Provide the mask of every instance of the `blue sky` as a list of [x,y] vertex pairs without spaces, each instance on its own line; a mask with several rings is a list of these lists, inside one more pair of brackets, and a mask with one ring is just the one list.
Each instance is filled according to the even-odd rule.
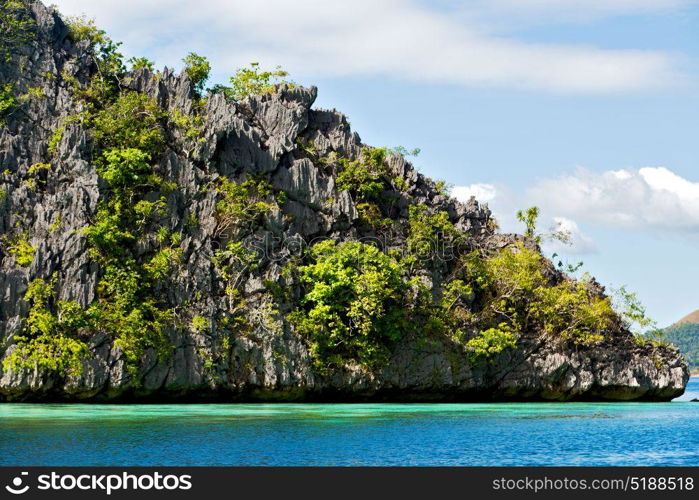
[[214,65],[213,81],[224,82],[235,69],[255,60],[269,67],[284,66],[299,84],[319,86],[317,106],[342,110],[366,144],[417,147],[423,151],[414,161],[422,173],[453,183],[457,198],[475,193],[488,202],[505,230],[518,230],[514,211],[535,204],[542,208],[542,228],[559,225],[572,233],[573,246],[564,248],[546,247],[546,252],[564,253],[571,262],[584,261],[586,269],[607,285],[626,285],[637,293],[661,326],[668,324],[699,307],[699,101],[699,0],[523,0],[417,1],[399,0],[338,2],[315,0],[211,0],[203,3],[186,0],[114,1],[56,0],[64,15],[88,14],[124,45],[124,53],[156,59],[159,66],[181,67],[180,59],[191,50],[210,57]]

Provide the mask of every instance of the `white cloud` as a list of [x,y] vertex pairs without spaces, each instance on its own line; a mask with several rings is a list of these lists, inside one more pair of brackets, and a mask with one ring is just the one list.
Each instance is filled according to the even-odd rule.
[[629,169],[596,173],[580,168],[576,173],[555,179],[541,180],[528,190],[528,198],[550,212],[578,218],[613,227],[634,228],[699,233],[699,183],[688,180],[663,167],[649,167],[638,169]]
[[481,8],[501,15],[505,13],[521,16],[533,16],[550,21],[554,19],[569,21],[588,21],[595,18],[619,15],[633,15],[653,13],[679,9],[696,3],[696,0],[483,0]]
[[[649,50],[609,50],[583,45],[531,43],[489,33],[476,14],[455,16],[430,4],[419,4],[409,0],[356,0],[349,2],[266,0],[210,0],[206,2],[187,0],[128,0],[95,2],[91,0],[56,0],[61,11],[69,14],[90,13],[117,38],[127,41],[130,53],[146,54],[170,65],[179,64],[179,59],[190,49],[210,56],[216,67],[227,73],[253,60],[270,65],[281,64],[294,74],[306,77],[377,76],[429,83],[508,87],[570,93],[601,93],[643,91],[672,86],[684,80],[677,57],[665,52]],[[663,3],[659,0],[640,0],[642,4]]]
[[454,186],[451,191],[451,195],[458,200],[465,203],[473,196],[480,202],[488,202],[494,199],[497,195],[497,190],[495,186],[491,184],[479,183],[466,186]]

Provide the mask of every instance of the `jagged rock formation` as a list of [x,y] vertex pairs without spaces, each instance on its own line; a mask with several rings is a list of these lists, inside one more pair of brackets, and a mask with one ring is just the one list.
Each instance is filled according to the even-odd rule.
[[[176,312],[164,330],[173,348],[165,357],[147,348],[134,373],[110,333],[96,329],[84,338],[90,348],[81,373],[67,376],[42,369],[12,369],[1,365],[0,398],[7,400],[346,400],[631,399],[664,400],[681,395],[688,378],[687,365],[673,348],[638,344],[626,330],[615,329],[596,345],[576,345],[532,331],[520,331],[516,349],[506,349],[488,361],[474,362],[461,344],[447,337],[425,339],[417,331],[392,344],[388,363],[375,371],[349,364],[319,374],[306,341],[286,318],[294,303],[271,295],[269,282],[295,291],[298,285],[283,278],[283,266],[312,242],[332,238],[342,242],[373,238],[393,248],[405,245],[404,227],[410,206],[423,204],[432,210],[446,212],[450,223],[464,234],[469,246],[495,250],[519,242],[536,249],[535,242],[518,236],[494,234],[488,208],[473,199],[465,205],[441,193],[435,183],[416,172],[401,155],[388,155],[386,166],[402,187],[386,186],[391,201],[380,208],[395,224],[389,229],[376,229],[364,219],[352,194],[338,187],[336,171],[322,162],[323,157],[358,158],[365,147],[340,112],[312,109],[317,89],[281,86],[277,91],[235,102],[217,93],[199,102],[188,75],[139,69],[123,80],[123,87],[151,96],[166,113],[193,114],[200,102],[205,102],[194,138],[170,121],[163,125],[168,146],[157,157],[154,172],[176,185],[166,196],[166,214],[160,224],[180,236],[181,262],[167,279],[153,285],[160,301]],[[32,280],[58,278],[58,300],[75,301],[84,309],[96,300],[103,269],[91,255],[82,229],[91,224],[108,188],[91,159],[92,139],[86,124],[66,118],[85,109],[71,90],[71,81],[85,84],[95,72],[84,42],[74,42],[60,17],[37,1],[28,2],[37,28],[35,37],[15,49],[24,62],[0,62],[0,82],[13,82],[19,94],[33,88],[38,97],[19,102],[0,130],[0,169],[1,173],[0,229],[6,236],[0,246],[0,359],[12,355],[24,331],[31,305],[24,297]],[[258,176],[284,197],[245,238],[245,244],[258,249],[256,267],[239,272],[234,286],[245,301],[243,313],[250,328],[239,334],[233,329],[229,344],[221,339],[232,331],[223,320],[242,306],[226,290],[227,285],[213,259],[223,244],[215,183],[223,178],[235,181]],[[10,246],[16,235],[25,235],[34,253],[29,266],[20,265]],[[148,233],[133,248],[137,258],[157,249],[156,237]],[[449,268],[431,268],[424,278],[436,286],[445,280]],[[205,318],[205,324],[192,326],[195,318]],[[31,168],[46,163],[52,168]]]

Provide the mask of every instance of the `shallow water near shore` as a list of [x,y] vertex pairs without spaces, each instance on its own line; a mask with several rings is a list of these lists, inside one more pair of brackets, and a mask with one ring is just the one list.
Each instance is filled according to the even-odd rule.
[[505,403],[477,404],[235,404],[152,405],[0,404],[0,465],[278,465],[553,465],[699,465],[699,404],[688,401],[699,396],[699,378],[693,376],[683,397],[669,403]]

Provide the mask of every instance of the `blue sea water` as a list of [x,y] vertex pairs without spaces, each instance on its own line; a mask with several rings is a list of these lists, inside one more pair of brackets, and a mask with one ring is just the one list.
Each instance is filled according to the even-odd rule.
[[691,378],[686,395],[670,403],[513,403],[491,404],[350,404],[112,405],[64,405],[0,404],[0,465],[185,465],[345,465],[699,465],[699,404],[688,400],[699,396],[699,378]]

